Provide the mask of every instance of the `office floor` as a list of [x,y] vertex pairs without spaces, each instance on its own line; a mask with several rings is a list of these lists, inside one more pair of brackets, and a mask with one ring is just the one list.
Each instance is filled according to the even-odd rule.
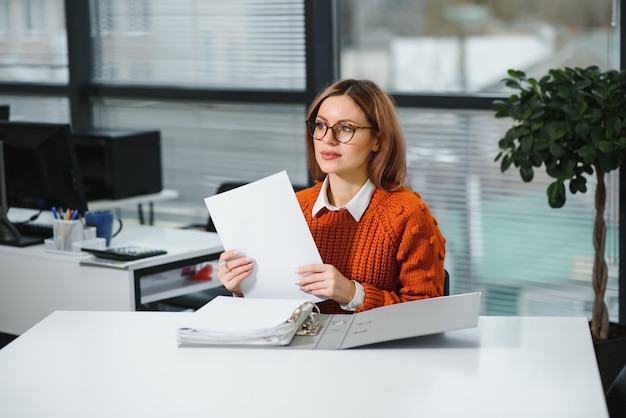
[[1,349],[15,339],[18,336],[10,334],[0,333],[0,349]]

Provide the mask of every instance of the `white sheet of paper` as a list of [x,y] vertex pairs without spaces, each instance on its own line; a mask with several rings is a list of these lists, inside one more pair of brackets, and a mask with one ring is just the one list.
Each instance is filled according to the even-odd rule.
[[322,299],[304,292],[296,285],[299,275],[295,272],[298,267],[308,264],[323,263],[298,202],[286,171],[278,173],[226,192],[221,193],[205,198],[205,202],[225,250],[235,249],[254,260],[256,264],[251,275],[242,282],[241,289],[245,297],[284,299],[304,299],[316,302]]
[[180,345],[286,345],[290,343],[301,325],[307,318],[312,308],[312,304],[303,300],[284,299],[238,298],[223,296],[218,296],[206,304],[194,314],[192,318],[186,317],[186,325],[178,326],[177,337]]
[[305,299],[276,299],[234,298],[223,296],[218,296],[203,306],[194,314],[192,319],[187,319],[185,326],[214,331],[244,335],[248,332],[260,330],[273,329],[287,321],[298,307],[304,303]]

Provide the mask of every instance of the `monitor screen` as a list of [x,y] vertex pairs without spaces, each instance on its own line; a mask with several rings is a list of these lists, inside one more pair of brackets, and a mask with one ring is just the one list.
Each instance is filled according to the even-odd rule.
[[0,140],[3,144],[4,157],[5,187],[8,208],[14,207],[49,210],[53,207],[60,209],[78,209],[81,215],[88,209],[82,184],[82,180],[70,126],[69,124],[30,122],[0,121]]

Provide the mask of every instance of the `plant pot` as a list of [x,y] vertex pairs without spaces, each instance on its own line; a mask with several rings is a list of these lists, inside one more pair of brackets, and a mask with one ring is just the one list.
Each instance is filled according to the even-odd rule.
[[603,341],[594,341],[594,348],[596,356],[600,375],[604,391],[606,392],[619,373],[626,364],[626,325],[610,323],[609,336],[607,340]]

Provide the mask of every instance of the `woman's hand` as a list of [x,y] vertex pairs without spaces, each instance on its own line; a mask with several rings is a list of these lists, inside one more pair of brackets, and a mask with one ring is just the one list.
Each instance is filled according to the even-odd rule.
[[329,264],[313,264],[303,266],[297,269],[296,273],[302,275],[296,284],[300,286],[301,290],[316,296],[329,298],[341,304],[348,304],[354,298],[356,290],[355,284],[349,279],[344,276],[333,266]]
[[220,254],[218,265],[217,275],[220,281],[225,288],[230,291],[236,296],[243,296],[240,286],[241,282],[250,275],[251,272],[254,267],[254,262],[248,258],[239,253],[235,250],[229,250]]

